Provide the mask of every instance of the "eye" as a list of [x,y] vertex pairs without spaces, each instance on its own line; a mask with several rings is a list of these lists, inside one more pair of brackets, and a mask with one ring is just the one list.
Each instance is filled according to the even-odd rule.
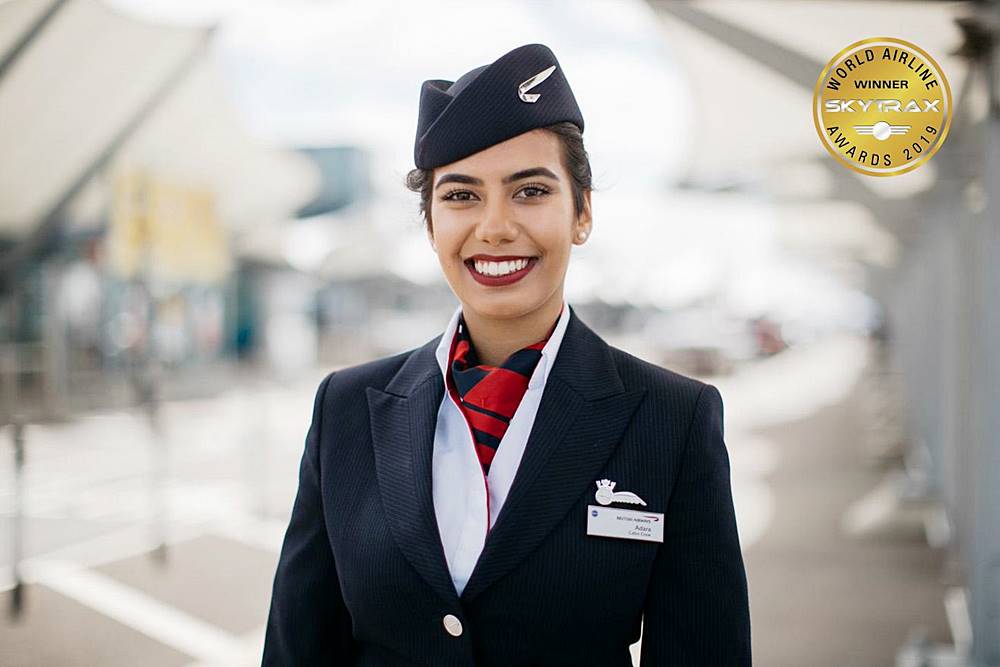
[[464,196],[467,195],[474,198],[475,194],[467,190],[455,189],[447,191],[441,198],[442,201],[471,201],[471,199]]
[[522,188],[517,194],[520,195],[523,193],[536,193],[534,194],[529,194],[522,198],[538,198],[550,194],[551,191],[544,185],[535,183],[531,183]]

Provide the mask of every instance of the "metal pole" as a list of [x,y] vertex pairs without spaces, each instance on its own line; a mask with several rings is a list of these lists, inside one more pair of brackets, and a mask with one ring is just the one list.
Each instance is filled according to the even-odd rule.
[[11,619],[16,620],[22,616],[24,605],[24,584],[21,574],[20,566],[23,555],[23,508],[24,484],[23,471],[25,456],[24,424],[18,420],[13,423],[13,442],[15,455],[14,478],[14,504],[11,525],[11,552],[12,572],[14,584],[9,612]]
[[51,21],[63,7],[67,4],[67,0],[54,0],[49,6],[20,37],[10,49],[0,59],[0,81],[4,78],[12,67],[22,56],[29,46],[37,40]]
[[150,429],[153,462],[151,477],[151,489],[153,510],[151,527],[155,546],[151,553],[154,560],[164,564],[167,560],[168,480],[169,453],[167,439],[163,428],[161,407],[158,398],[157,374],[153,363],[148,360],[142,376],[145,387],[145,408]]
[[997,481],[1000,468],[1000,347],[997,336],[1000,323],[1000,270],[996,260],[1000,247],[1000,108],[1000,8],[994,4],[979,15],[980,27],[988,37],[982,40],[988,47],[981,60],[990,102],[988,115],[984,121],[985,156],[981,184],[969,203],[979,214],[975,219],[975,256],[972,263],[975,273],[976,298],[981,308],[972,324],[974,332],[973,353],[978,361],[970,384],[975,396],[972,407],[975,472],[973,513],[975,529],[967,548],[968,554],[972,640],[972,661],[977,667],[1000,666],[1000,507],[1000,486]]

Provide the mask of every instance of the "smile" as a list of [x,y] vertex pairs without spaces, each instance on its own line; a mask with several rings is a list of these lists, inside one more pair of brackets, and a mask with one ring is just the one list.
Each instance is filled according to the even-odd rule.
[[496,261],[474,257],[464,261],[471,275],[478,282],[485,285],[496,286],[511,284],[518,281],[530,272],[539,259],[535,257],[509,257]]

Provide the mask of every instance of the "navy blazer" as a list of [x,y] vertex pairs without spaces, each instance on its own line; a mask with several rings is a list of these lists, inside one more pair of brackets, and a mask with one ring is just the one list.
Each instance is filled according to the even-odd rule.
[[[434,353],[442,334],[414,350],[332,372],[320,383],[300,465],[298,489],[276,571],[263,651],[263,665],[488,667],[571,666],[630,667],[629,645],[639,640],[642,618],[641,666],[747,666],[752,663],[747,585],[731,494],[729,459],[723,438],[723,404],[717,388],[649,363],[607,344],[578,317],[572,307],[568,327],[550,374],[512,487],[461,597],[456,592],[447,565],[432,503],[432,441],[445,385]],[[595,503],[596,479],[617,481],[617,489],[637,492],[651,512],[665,513],[663,543],[587,535],[586,505]],[[446,614],[459,618],[462,633],[452,636],[442,622]]]

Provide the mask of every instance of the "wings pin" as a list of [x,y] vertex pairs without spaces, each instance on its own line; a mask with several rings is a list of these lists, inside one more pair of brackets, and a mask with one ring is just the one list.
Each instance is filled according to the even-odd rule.
[[616,483],[607,479],[595,481],[598,487],[594,498],[602,505],[608,505],[614,502],[623,502],[625,503],[647,505],[642,499],[634,493],[625,491],[613,492]]
[[881,141],[887,140],[892,135],[906,135],[912,126],[906,125],[892,125],[884,121],[879,121],[872,125],[859,125],[853,126],[855,131],[860,135],[870,135]]
[[528,91],[544,81],[549,77],[557,67],[553,65],[544,70],[521,83],[518,87],[518,95],[521,100],[525,102],[532,103],[536,102],[540,98],[540,93],[528,93]]

